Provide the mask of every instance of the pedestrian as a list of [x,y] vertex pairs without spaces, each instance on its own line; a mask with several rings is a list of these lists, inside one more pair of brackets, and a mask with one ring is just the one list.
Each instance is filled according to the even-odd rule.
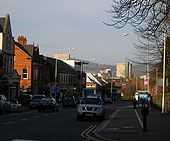
[[147,132],[147,117],[149,113],[149,110],[147,104],[142,108],[141,113],[142,117],[143,115],[143,132]]
[[133,108],[136,109],[137,102],[136,98],[133,98],[132,103],[133,101]]
[[140,102],[141,100],[142,108],[145,107],[145,98],[143,97],[141,97]]
[[153,107],[153,99],[151,95],[150,97],[150,101],[149,99],[150,107]]

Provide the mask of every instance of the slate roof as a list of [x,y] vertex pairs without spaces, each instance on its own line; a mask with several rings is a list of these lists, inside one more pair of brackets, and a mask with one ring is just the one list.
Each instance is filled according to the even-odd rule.
[[16,45],[22,50],[30,56],[33,57],[31,55],[22,45],[15,41],[14,44]]
[[5,18],[0,18],[0,32],[3,32],[3,30]]
[[24,45],[23,47],[27,50],[32,57],[33,59],[34,64],[35,63],[39,63],[39,48],[37,46],[31,45]]
[[57,60],[57,62],[58,70],[57,68],[58,73],[62,73],[61,72],[66,74],[70,73],[69,74],[79,75],[79,73],[72,67],[66,63],[61,60]]

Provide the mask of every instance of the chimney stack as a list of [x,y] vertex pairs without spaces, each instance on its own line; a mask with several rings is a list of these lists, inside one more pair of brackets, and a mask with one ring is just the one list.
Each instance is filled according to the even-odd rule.
[[27,45],[27,41],[26,37],[22,36],[19,36],[18,39],[18,43],[19,43],[24,46],[25,45]]

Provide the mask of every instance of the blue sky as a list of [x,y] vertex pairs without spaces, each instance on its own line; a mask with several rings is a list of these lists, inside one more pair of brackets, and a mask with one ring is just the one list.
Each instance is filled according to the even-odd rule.
[[[52,56],[58,49],[58,53],[70,53],[72,57],[83,59],[91,61],[93,57],[96,58],[95,62],[102,64],[114,64],[124,62],[126,58],[130,58],[133,54],[133,43],[135,42],[133,32],[133,30],[128,27],[126,27],[120,30],[113,28],[107,26],[103,24],[103,21],[110,22],[111,17],[104,11],[110,9],[111,7],[112,0],[47,0],[0,0],[0,17],[4,17],[7,13],[10,14],[13,35],[17,41],[19,34],[27,37],[28,43],[34,43],[39,45],[40,51],[41,54],[52,57]],[[73,48],[75,50],[62,50],[60,49]],[[130,35],[125,37],[122,35],[125,33],[129,33]]]

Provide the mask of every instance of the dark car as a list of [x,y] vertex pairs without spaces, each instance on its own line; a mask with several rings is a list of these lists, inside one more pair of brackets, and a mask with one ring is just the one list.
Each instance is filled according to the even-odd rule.
[[33,96],[30,94],[23,94],[18,97],[18,102],[22,104],[23,105],[29,105],[29,104],[31,101]]
[[44,96],[46,95],[34,95],[32,98],[31,102],[29,104],[29,108],[32,109],[37,109],[38,106],[41,99],[46,97]]
[[75,99],[74,96],[70,95],[67,95],[63,96],[62,100],[63,106],[70,106],[75,107],[76,105]]
[[56,111],[57,113],[59,106],[55,99],[51,97],[47,97],[49,98],[42,98],[39,103],[38,107],[38,111],[40,112],[46,110],[51,110],[55,112]]

